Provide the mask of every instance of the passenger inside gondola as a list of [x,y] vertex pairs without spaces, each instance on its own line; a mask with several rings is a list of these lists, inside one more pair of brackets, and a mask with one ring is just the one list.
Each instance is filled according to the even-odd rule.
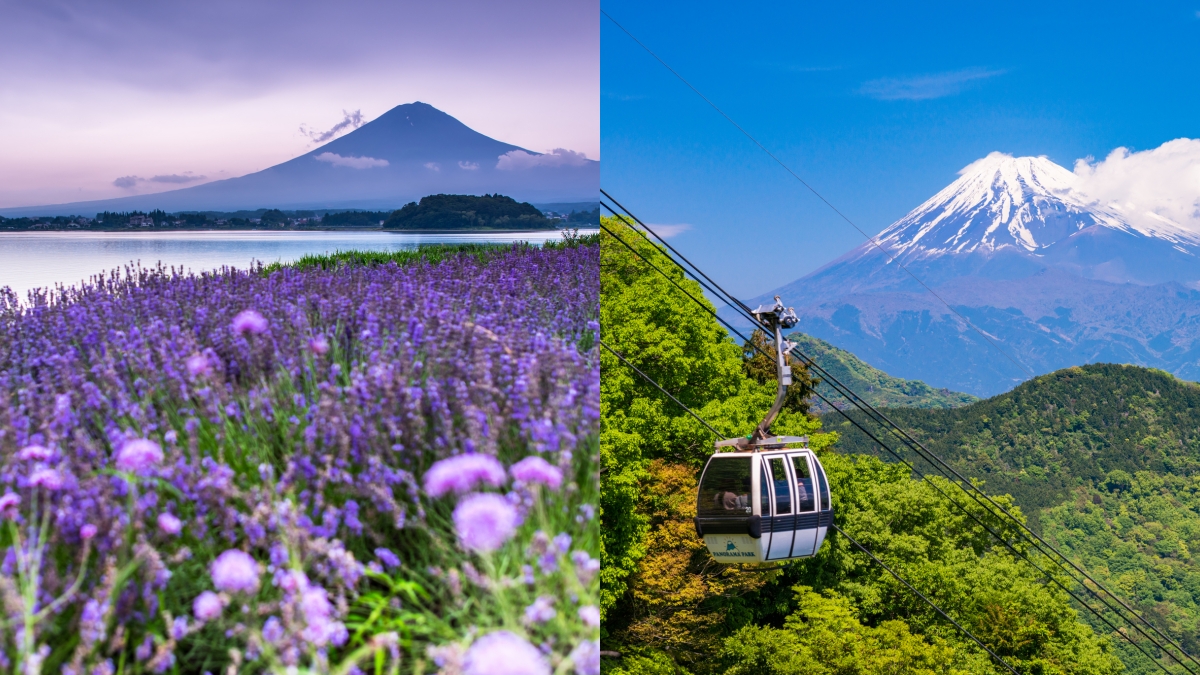
[[701,494],[699,515],[744,515],[752,512],[751,493],[750,462],[748,457],[731,457],[713,461],[705,472],[700,490]]

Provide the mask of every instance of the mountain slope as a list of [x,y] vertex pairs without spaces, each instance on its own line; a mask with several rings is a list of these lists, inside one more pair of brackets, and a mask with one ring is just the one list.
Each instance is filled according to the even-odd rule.
[[[878,235],[879,247],[866,243],[811,274],[761,297],[780,295],[796,307],[804,331],[857,354],[895,376],[983,396],[1007,390],[1034,374],[1085,363],[1116,361],[1163,368],[1186,378],[1200,377],[1200,276],[1200,235],[1168,220],[1139,218],[1136,226],[1117,206],[1097,204],[1075,188],[1075,175],[1044,158],[1015,158],[995,153],[968,166],[956,181]],[[913,274],[934,290],[946,305],[913,278]],[[991,343],[965,322],[963,317],[989,336]]]
[[[1200,385],[1177,379],[1161,371],[1131,366],[1105,364],[1070,368],[1036,378],[1003,395],[951,410],[888,409],[887,415],[967,476],[982,478],[989,494],[1012,494],[1036,528],[1105,583],[1133,601],[1136,608],[1192,651],[1200,646]],[[822,415],[824,428],[841,432],[840,450],[891,457],[836,413]],[[1154,667],[1114,639],[1131,673],[1152,672]]]
[[417,102],[395,107],[370,123],[292,160],[249,175],[173,191],[106,200],[0,210],[4,216],[90,214],[106,210],[115,211],[162,209],[169,212],[185,210],[229,210],[262,208],[396,208],[427,195],[439,193],[466,194],[502,193],[521,201],[558,202],[593,201],[599,189],[599,163],[574,154],[543,155],[481,135],[449,115],[425,103]]
[[[822,340],[802,333],[792,333],[787,338],[798,345],[800,350],[841,382],[874,406],[881,407],[949,408],[965,405],[978,400],[975,396],[947,390],[937,390],[918,380],[906,380],[894,377],[865,363],[853,354],[837,348]],[[830,412],[831,408],[816,398],[809,409],[815,413]]]

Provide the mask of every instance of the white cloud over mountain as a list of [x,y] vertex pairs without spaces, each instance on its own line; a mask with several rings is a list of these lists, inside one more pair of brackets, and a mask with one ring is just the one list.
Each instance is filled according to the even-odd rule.
[[384,159],[380,159],[364,156],[342,156],[338,154],[330,152],[325,152],[315,156],[316,160],[329,163],[335,166],[349,167],[355,169],[365,169],[388,166],[389,162]]
[[498,157],[497,170],[517,170],[544,167],[584,166],[588,160],[583,153],[561,148],[556,148],[545,154],[531,154],[520,150],[510,151]]
[[1153,149],[1133,152],[1124,147],[1117,148],[1102,160],[1097,161],[1090,157],[1076,161],[1074,171],[1078,179],[1074,188],[1096,202],[1117,208],[1134,224],[1161,225],[1161,219],[1166,218],[1194,232],[1200,232],[1200,139],[1178,138]]

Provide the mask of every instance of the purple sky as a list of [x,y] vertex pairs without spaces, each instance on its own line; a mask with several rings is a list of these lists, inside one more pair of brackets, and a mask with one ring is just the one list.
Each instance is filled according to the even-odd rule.
[[211,0],[200,2],[0,0],[0,189],[0,207],[85,200],[159,191],[257,171],[313,149],[315,138],[359,111],[366,122],[396,105],[418,100],[432,104],[485,135],[537,151],[563,147],[600,159],[598,1],[492,2],[283,2]]

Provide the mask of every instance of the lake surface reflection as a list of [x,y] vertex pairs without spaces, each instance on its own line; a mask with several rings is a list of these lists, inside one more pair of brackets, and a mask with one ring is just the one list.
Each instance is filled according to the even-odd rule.
[[226,266],[245,269],[257,261],[265,263],[293,261],[306,254],[332,253],[341,250],[391,251],[414,248],[426,243],[495,242],[506,243],[525,241],[538,244],[562,237],[558,231],[511,233],[405,234],[386,232],[250,232],[197,231],[193,232],[130,233],[69,232],[0,233],[0,287],[8,286],[24,300],[30,289],[57,285],[76,285],[95,275],[133,264],[151,268],[160,263],[198,273]]

